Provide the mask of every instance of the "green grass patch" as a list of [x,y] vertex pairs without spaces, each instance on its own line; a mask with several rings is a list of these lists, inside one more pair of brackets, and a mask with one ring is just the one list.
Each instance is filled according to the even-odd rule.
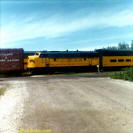
[[123,70],[118,72],[114,72],[111,74],[111,78],[116,79],[121,79],[126,80],[133,81],[133,67],[131,67],[127,68],[121,69]]
[[4,94],[6,90],[6,88],[0,88],[0,95],[4,95]]

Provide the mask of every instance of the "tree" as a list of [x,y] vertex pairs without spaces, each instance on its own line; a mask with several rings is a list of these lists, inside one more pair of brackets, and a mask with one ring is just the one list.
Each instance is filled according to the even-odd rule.
[[133,51],[133,39],[131,42],[131,48]]
[[116,50],[119,49],[115,46],[109,46],[105,49],[110,50]]
[[129,46],[130,45],[124,42],[122,44],[121,41],[118,45],[118,49],[122,50],[126,50],[130,49]]

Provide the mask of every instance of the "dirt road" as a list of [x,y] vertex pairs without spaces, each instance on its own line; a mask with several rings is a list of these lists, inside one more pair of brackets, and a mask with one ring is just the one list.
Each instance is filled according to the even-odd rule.
[[[4,83],[8,83],[9,85],[7,93],[0,99],[0,108],[3,107],[1,102],[4,98],[4,100],[9,99],[9,97],[14,97],[16,101],[14,105],[10,107],[13,110],[8,109],[7,114],[9,115],[5,117],[6,113],[0,115],[0,128],[1,133],[17,133],[18,128],[25,129],[51,129],[51,133],[133,133],[133,83],[125,81],[115,80],[108,78],[99,77],[99,78],[94,77],[85,75],[86,76],[80,75],[71,76],[69,75],[52,75],[42,77],[38,76],[23,78],[11,78],[5,81],[1,81],[0,84]],[[4,131],[6,126],[1,124],[4,120],[5,125],[8,119],[7,127],[7,131]],[[14,101],[14,100],[8,100],[7,105]],[[14,125],[14,129],[10,129],[13,127]]]

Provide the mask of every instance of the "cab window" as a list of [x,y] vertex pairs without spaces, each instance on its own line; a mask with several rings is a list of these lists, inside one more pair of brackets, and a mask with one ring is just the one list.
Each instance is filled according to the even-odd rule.
[[36,53],[34,54],[38,56],[39,54],[40,53]]

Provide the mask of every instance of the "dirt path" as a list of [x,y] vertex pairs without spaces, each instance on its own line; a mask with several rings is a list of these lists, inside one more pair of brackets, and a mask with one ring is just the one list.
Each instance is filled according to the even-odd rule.
[[0,86],[2,86],[6,87],[6,90],[5,95],[0,97],[0,133],[17,133],[18,131],[18,125],[20,124],[24,109],[24,101],[27,97],[28,99],[28,94],[26,88],[26,83],[21,81],[17,81],[17,80],[15,81],[8,81],[0,82]]
[[[133,83],[125,81],[114,80],[107,78],[95,78],[76,76],[71,76],[56,76],[40,77],[24,78],[20,78],[17,82],[14,78],[12,81],[7,81],[13,84],[12,91],[17,92],[14,94],[10,94],[11,97],[16,97],[16,104],[11,108],[15,108],[15,111],[9,111],[14,113],[13,117],[11,117],[9,121],[14,122],[16,128],[27,129],[51,129],[51,133],[133,133]],[[0,120],[3,120],[2,117],[0,116]],[[1,101],[0,103],[0,109],[1,107]]]

